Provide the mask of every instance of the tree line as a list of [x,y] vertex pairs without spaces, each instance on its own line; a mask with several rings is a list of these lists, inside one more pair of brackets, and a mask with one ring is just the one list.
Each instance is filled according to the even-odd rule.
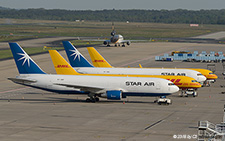
[[175,10],[118,10],[113,9],[111,10],[94,10],[96,11],[88,10],[70,10],[52,9],[50,10],[41,8],[37,9],[14,9],[0,8],[0,18],[5,18],[28,19],[51,20],[63,20],[68,21],[83,20],[100,21],[104,21],[127,22],[125,21],[134,22],[142,22],[165,23],[184,23],[188,24],[192,23],[199,24],[225,24],[225,9],[217,10],[197,10],[199,11],[179,9]]

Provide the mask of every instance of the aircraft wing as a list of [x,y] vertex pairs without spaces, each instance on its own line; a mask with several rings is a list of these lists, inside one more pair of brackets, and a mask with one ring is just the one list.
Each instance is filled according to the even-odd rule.
[[121,43],[123,43],[132,42],[130,40],[122,40]]
[[95,93],[99,93],[99,91],[103,91],[104,89],[105,88],[97,87],[86,86],[76,85],[71,84],[59,83],[55,83],[53,84],[63,86],[75,88],[78,89],[80,89],[80,91],[88,92]]
[[102,41],[111,43],[111,40],[104,40]]
[[106,38],[100,37],[88,37],[90,38],[86,37],[88,38],[82,38],[79,40],[86,41],[104,41],[108,40],[111,41],[109,39],[112,37],[104,37]]
[[28,83],[34,83],[38,81],[29,79],[18,78],[7,78],[10,80],[16,83],[23,83],[21,84]]
[[82,41],[106,41],[106,39],[82,39]]
[[91,40],[87,40],[90,41],[109,41],[111,40],[103,39],[95,39]]

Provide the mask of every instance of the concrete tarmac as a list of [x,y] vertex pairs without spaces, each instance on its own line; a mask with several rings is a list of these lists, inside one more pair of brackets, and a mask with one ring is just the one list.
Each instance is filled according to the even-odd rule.
[[[221,74],[223,70],[221,63],[216,63],[216,73],[219,77],[216,83],[212,84],[211,87],[204,87],[200,89],[198,97],[179,97],[177,93],[168,97],[172,99],[173,104],[168,106],[162,105],[158,105],[153,102],[156,98],[152,97],[129,97],[120,101],[114,101],[102,99],[97,103],[85,103],[86,95],[61,95],[27,87],[15,84],[7,79],[9,77],[15,77],[18,73],[14,60],[0,61],[1,68],[0,87],[0,140],[3,141],[47,141],[52,140],[56,141],[97,140],[128,141],[150,140],[165,141],[181,140],[177,138],[180,135],[187,135],[192,140],[196,140],[198,121],[203,120],[207,120],[213,123],[220,123],[223,118],[223,107],[225,99],[222,93],[225,89],[220,87],[220,85],[225,85],[223,76]],[[207,68],[207,63],[171,62],[155,62],[153,57],[176,50],[203,51],[224,51],[225,45],[213,44],[179,43],[133,43],[128,47],[105,47],[101,46],[96,48],[110,64],[116,67],[128,67],[126,66],[137,67],[139,63],[144,67],[180,67]],[[39,55],[31,56],[42,69],[48,73],[55,73],[49,54],[43,54]],[[90,60],[86,47],[78,49],[86,58]],[[60,52],[66,58],[65,52],[60,50]]]
[[225,37],[225,32],[223,31],[219,31],[221,32],[209,33],[211,34],[201,35],[193,38],[197,38],[210,39],[217,39],[215,40],[224,39]]

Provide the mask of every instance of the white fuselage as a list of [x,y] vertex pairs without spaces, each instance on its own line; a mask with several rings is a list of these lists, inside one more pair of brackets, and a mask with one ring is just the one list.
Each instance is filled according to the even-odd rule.
[[115,35],[111,37],[111,43],[120,43],[124,40],[122,35],[118,35],[120,34],[116,35]]
[[146,75],[167,75],[188,76],[193,78],[199,82],[204,82],[206,79],[206,77],[202,75],[202,74],[197,71],[185,69],[164,69],[150,68],[152,69],[146,68],[110,68],[86,67],[80,67],[78,68],[74,68],[77,72],[85,74],[129,74]]
[[[31,84],[30,82],[18,83],[20,84],[37,88],[55,92],[62,93],[72,93],[76,94],[76,93],[81,90],[76,87],[84,87],[97,88],[95,93],[104,93],[105,91],[112,90],[121,90],[123,94],[124,93],[131,94],[135,94],[132,96],[139,96],[138,93],[141,96],[155,96],[168,95],[176,92],[180,89],[175,85],[169,85],[173,82],[163,79],[157,78],[145,78],[129,77],[125,77],[91,76],[69,75],[58,75],[38,74],[31,74],[27,75],[22,75],[15,77],[19,79],[35,80],[37,82],[32,82]],[[64,85],[72,85],[72,87],[68,87]]]

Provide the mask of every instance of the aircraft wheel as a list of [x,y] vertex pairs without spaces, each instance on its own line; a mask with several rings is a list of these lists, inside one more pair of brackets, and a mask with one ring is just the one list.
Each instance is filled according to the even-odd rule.
[[166,105],[171,105],[171,103],[166,103]]
[[96,96],[95,101],[98,102],[99,100],[98,96],[97,98]]
[[122,45],[122,47],[125,47],[125,45]]
[[169,104],[166,99],[165,104],[165,105],[169,105]]
[[88,98],[87,97],[86,102],[91,102],[91,100],[92,99]]
[[110,45],[107,45],[107,47],[110,47]]
[[184,95],[184,93],[182,92],[178,95],[181,97],[185,96]]
[[197,97],[198,95],[198,93],[196,92],[194,92],[193,97]]

